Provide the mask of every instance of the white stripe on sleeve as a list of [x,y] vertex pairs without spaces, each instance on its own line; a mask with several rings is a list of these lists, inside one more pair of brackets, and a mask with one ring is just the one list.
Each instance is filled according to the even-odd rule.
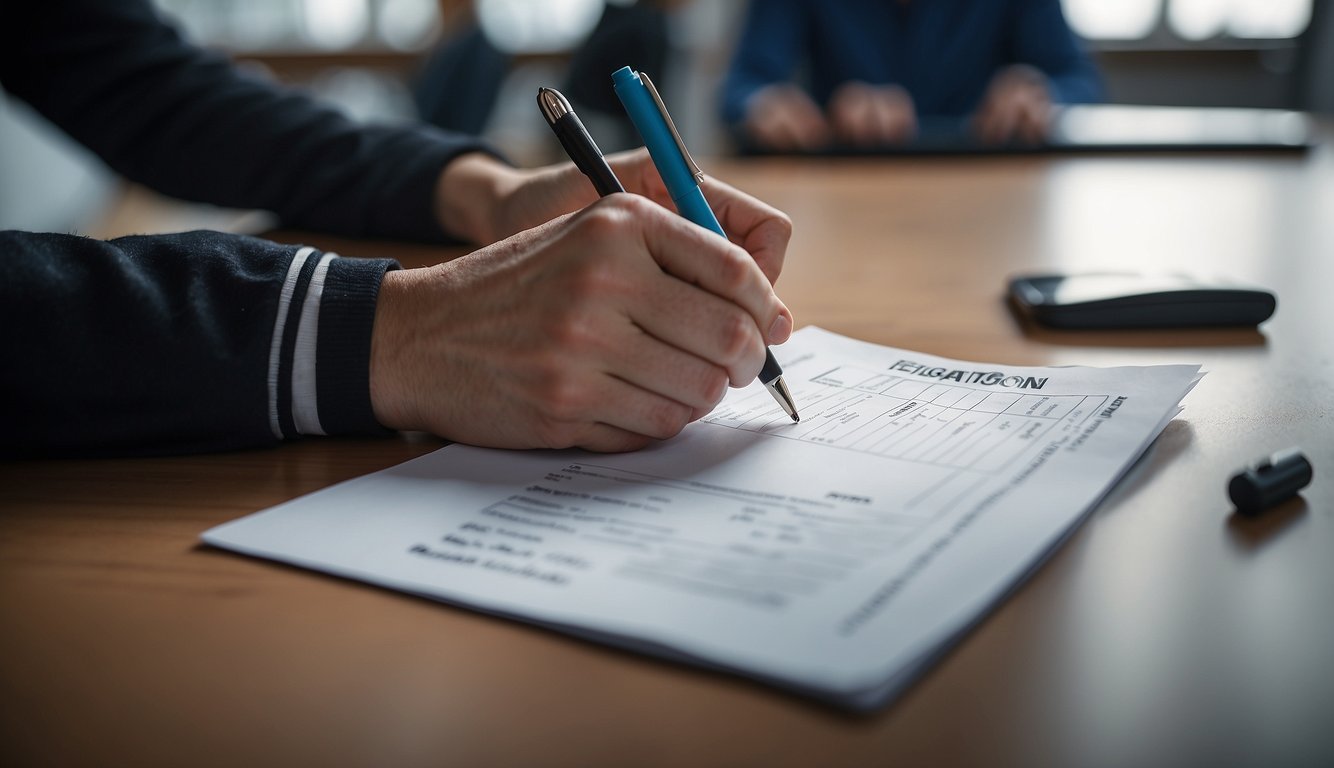
[[326,435],[321,425],[318,412],[316,357],[318,337],[319,313],[323,287],[330,262],[338,256],[333,253],[325,253],[314,269],[301,310],[293,357],[292,384],[291,398],[293,418],[298,433],[305,435]]
[[278,383],[282,341],[286,321],[293,293],[305,261],[315,250],[310,247],[303,247],[296,252],[289,266],[280,295],[272,338],[267,380],[269,415],[271,429],[276,438],[281,440],[285,437],[278,422]]

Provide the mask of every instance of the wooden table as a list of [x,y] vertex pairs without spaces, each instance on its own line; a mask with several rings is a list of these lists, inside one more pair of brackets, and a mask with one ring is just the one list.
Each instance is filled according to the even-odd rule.
[[[435,449],[435,440],[311,440],[264,451],[150,460],[23,462],[0,467],[0,763],[111,765],[714,765],[980,764],[1081,766],[1334,764],[1334,153],[1324,148],[1306,156],[1104,157],[718,162],[709,169],[790,212],[797,227],[780,288],[799,321],[867,340],[959,358],[1015,364],[1204,364],[1209,373],[1150,451],[1061,550],[901,699],[877,714],[854,718],[745,681],[655,661],[388,591],[200,547],[196,536],[210,526]],[[1020,326],[1001,300],[1005,276],[1021,270],[1109,268],[1214,271],[1271,287],[1280,298],[1277,315],[1259,330],[1059,333]],[[1268,452],[1291,446],[1304,448],[1317,475],[1302,497],[1254,521],[1232,514],[1224,490],[1229,473]],[[416,265],[458,253],[369,243],[320,241],[347,255],[391,254]]]

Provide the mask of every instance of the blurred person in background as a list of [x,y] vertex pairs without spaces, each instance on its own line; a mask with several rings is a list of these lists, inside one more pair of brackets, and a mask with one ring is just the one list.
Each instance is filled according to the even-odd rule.
[[356,259],[256,238],[208,231],[99,240],[54,233],[0,231],[0,352],[3,356],[1,456],[124,455],[226,450],[269,445],[304,435],[381,434],[405,428],[482,446],[631,450],[672,435],[713,408],[727,389],[755,379],[769,345],[787,339],[792,316],[773,292],[791,230],[784,214],[712,178],[703,188],[735,242],[717,237],[663,207],[669,197],[645,152],[611,158],[629,193],[598,199],[588,180],[569,163],[535,170],[514,169],[475,139],[427,127],[363,126],[307,97],[238,71],[226,58],[190,44],[144,0],[50,0],[6,3],[0,11],[0,82],[127,177],[180,198],[274,211],[286,226],[357,237],[476,243],[487,246],[434,268],[402,270],[389,259]]
[[[603,147],[632,146],[637,135],[611,86],[610,74],[626,64],[653,73],[660,87],[668,71],[669,48],[668,13],[685,0],[614,0],[604,3],[597,21],[584,39],[570,50],[560,88],[585,121],[591,112],[605,119],[620,135],[615,138],[603,135],[598,143]],[[440,0],[441,14],[451,32],[429,54],[412,87],[420,119],[447,130],[477,135],[484,131],[503,85],[515,65],[515,55],[502,50],[478,21],[474,6],[486,1]]]
[[758,151],[816,151],[838,145],[868,148],[909,142],[932,126],[949,126],[957,134],[962,123],[975,139],[987,144],[1036,143],[1045,137],[1052,104],[1098,101],[1101,97],[1100,77],[1064,18],[1058,0],[752,0],[722,93],[722,115],[743,148]]

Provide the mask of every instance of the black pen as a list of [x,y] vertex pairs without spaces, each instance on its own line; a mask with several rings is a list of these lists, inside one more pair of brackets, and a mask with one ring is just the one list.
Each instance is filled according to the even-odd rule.
[[[600,196],[625,191],[590,135],[564,96],[553,88],[540,87],[537,98],[541,111],[577,168],[589,178]],[[759,377],[762,383],[793,422],[800,421],[792,397],[782,377],[782,370],[770,350],[766,349],[766,360]],[[723,234],[715,219],[714,226],[719,235]],[[707,208],[701,194],[700,201]]]
[[542,86],[538,92],[537,100],[541,111],[567,153],[578,169],[588,177],[599,195],[604,196],[625,191],[599,149],[566,98],[557,90]]

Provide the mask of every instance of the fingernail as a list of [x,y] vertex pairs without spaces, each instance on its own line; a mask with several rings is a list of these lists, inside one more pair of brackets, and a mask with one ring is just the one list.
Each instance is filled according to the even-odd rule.
[[790,336],[792,329],[792,324],[790,318],[785,314],[780,313],[773,322],[768,333],[768,339],[770,344],[780,344],[786,341]]

